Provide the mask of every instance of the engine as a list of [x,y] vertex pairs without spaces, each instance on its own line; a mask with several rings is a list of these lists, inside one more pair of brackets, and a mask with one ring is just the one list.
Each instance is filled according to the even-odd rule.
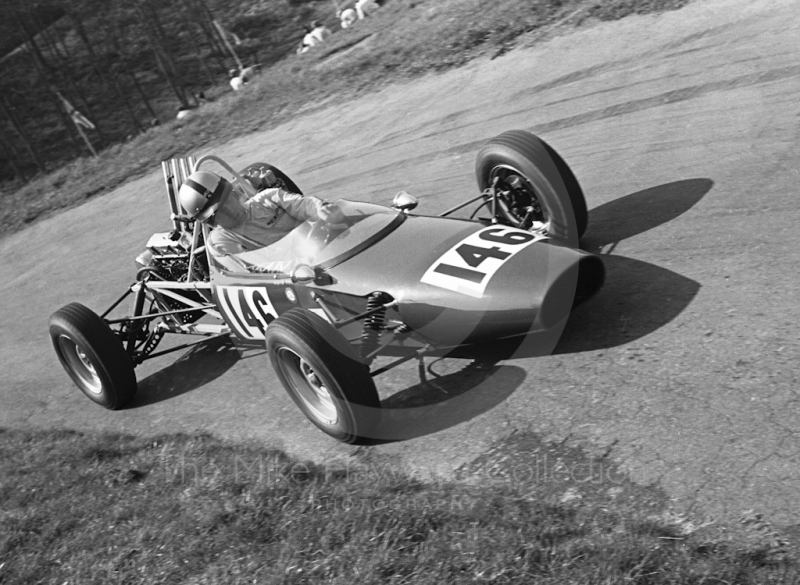
[[[176,282],[184,282],[188,281],[191,242],[187,233],[177,234],[173,232],[154,234],[147,243],[147,249],[136,258],[137,270],[137,280],[146,280],[155,279]],[[193,268],[193,280],[200,281],[207,281],[209,277],[206,257],[202,254],[197,254]],[[182,309],[185,305],[181,304],[178,300],[166,295],[157,295],[159,303],[165,311]],[[198,291],[184,290],[173,292],[193,301],[204,303],[208,301]],[[178,314],[178,318],[184,323],[190,323],[202,317],[204,313],[200,311],[192,311]]]
[[[191,243],[189,234],[184,233],[167,232],[155,234],[148,240],[147,249],[135,259],[139,271],[147,270],[160,279],[178,282],[182,282],[187,280],[189,265]],[[208,274],[206,260],[203,255],[197,255],[193,273],[193,279],[203,281],[208,280]]]

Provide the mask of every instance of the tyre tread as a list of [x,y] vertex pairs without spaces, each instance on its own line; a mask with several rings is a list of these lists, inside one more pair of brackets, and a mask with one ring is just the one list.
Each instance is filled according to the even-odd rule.
[[530,132],[519,130],[511,130],[500,134],[488,141],[478,153],[476,161],[476,172],[480,188],[485,189],[488,185],[484,183],[480,168],[482,160],[498,149],[507,149],[515,152],[527,158],[536,166],[542,168],[545,174],[549,166],[559,175],[567,193],[574,218],[577,240],[583,236],[588,226],[588,212],[584,194],[577,179],[571,169],[557,151],[543,140]]
[[[346,402],[357,406],[357,410],[366,409],[367,413],[374,409],[380,409],[380,400],[372,378],[367,368],[358,358],[347,340],[326,321],[309,311],[298,308],[293,308],[282,315],[267,328],[267,347],[270,348],[273,342],[288,338],[298,341],[318,356],[334,377],[338,385],[346,389]],[[360,443],[369,439],[365,436],[377,421],[357,417],[355,433],[339,435],[332,434],[335,438],[350,443]],[[272,350],[270,356],[277,370]],[[320,427],[325,432],[331,433],[324,428]],[[292,398],[296,400],[293,394],[289,392]]]
[[55,347],[54,329],[78,334],[97,356],[100,363],[94,365],[103,369],[112,386],[104,393],[108,399],[102,405],[112,410],[119,409],[135,395],[137,388],[136,378],[133,366],[120,341],[98,315],[80,303],[70,303],[57,311],[50,317],[50,330],[51,338]]

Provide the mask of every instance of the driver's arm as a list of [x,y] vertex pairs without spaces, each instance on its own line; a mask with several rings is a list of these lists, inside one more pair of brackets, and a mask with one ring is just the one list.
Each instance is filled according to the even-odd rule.
[[206,241],[206,245],[211,255],[220,267],[226,270],[237,272],[286,272],[292,265],[295,259],[293,254],[286,247],[288,242],[285,238],[265,247],[252,240],[248,242],[246,237],[241,234],[216,226],[209,234]]
[[321,218],[324,214],[323,209],[327,204],[319,198],[312,196],[306,196],[296,193],[292,193],[281,188],[269,188],[257,193],[253,198],[257,202],[264,205],[267,201],[283,209],[288,215],[297,220],[302,221],[310,220],[315,221]]
[[230,271],[234,271],[249,270],[250,264],[239,259],[236,255],[247,250],[242,244],[233,237],[225,230],[218,228],[214,228],[210,233],[206,242],[206,246],[214,260],[223,268]]
[[222,268],[229,271],[238,272],[242,271],[263,273],[268,272],[286,272],[292,264],[293,260],[279,260],[269,255],[262,257],[269,248],[261,248],[254,250],[249,250],[232,242],[215,245],[209,242],[208,248],[215,262]]

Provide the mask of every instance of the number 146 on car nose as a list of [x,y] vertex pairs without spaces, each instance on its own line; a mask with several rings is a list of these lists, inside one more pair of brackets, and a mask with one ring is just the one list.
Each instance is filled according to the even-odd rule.
[[478,298],[482,297],[489,282],[507,260],[532,243],[545,239],[545,235],[509,227],[490,227],[470,235],[454,246],[439,258],[423,275],[421,282]]

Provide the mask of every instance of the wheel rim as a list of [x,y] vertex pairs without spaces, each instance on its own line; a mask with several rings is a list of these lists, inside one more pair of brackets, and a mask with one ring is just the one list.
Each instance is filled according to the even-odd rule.
[[98,395],[102,393],[103,385],[95,367],[85,352],[76,342],[66,335],[61,335],[58,340],[59,345],[62,354],[70,369],[79,379],[82,385],[85,389],[93,394]]
[[276,351],[280,366],[284,373],[296,396],[302,401],[313,417],[327,425],[334,425],[338,419],[338,412],[333,398],[325,383],[317,374],[308,362],[304,360],[301,356],[289,348],[284,347]]
[[[494,184],[496,178],[499,184],[508,185],[508,180],[516,175],[521,180],[519,186],[515,191],[521,190],[530,200],[522,216],[511,208],[507,209],[508,219],[517,222],[521,228],[536,231],[549,231],[550,223],[546,208],[533,185],[521,171],[509,165],[496,165],[489,174],[489,185]],[[526,219],[529,210],[532,216]]]

